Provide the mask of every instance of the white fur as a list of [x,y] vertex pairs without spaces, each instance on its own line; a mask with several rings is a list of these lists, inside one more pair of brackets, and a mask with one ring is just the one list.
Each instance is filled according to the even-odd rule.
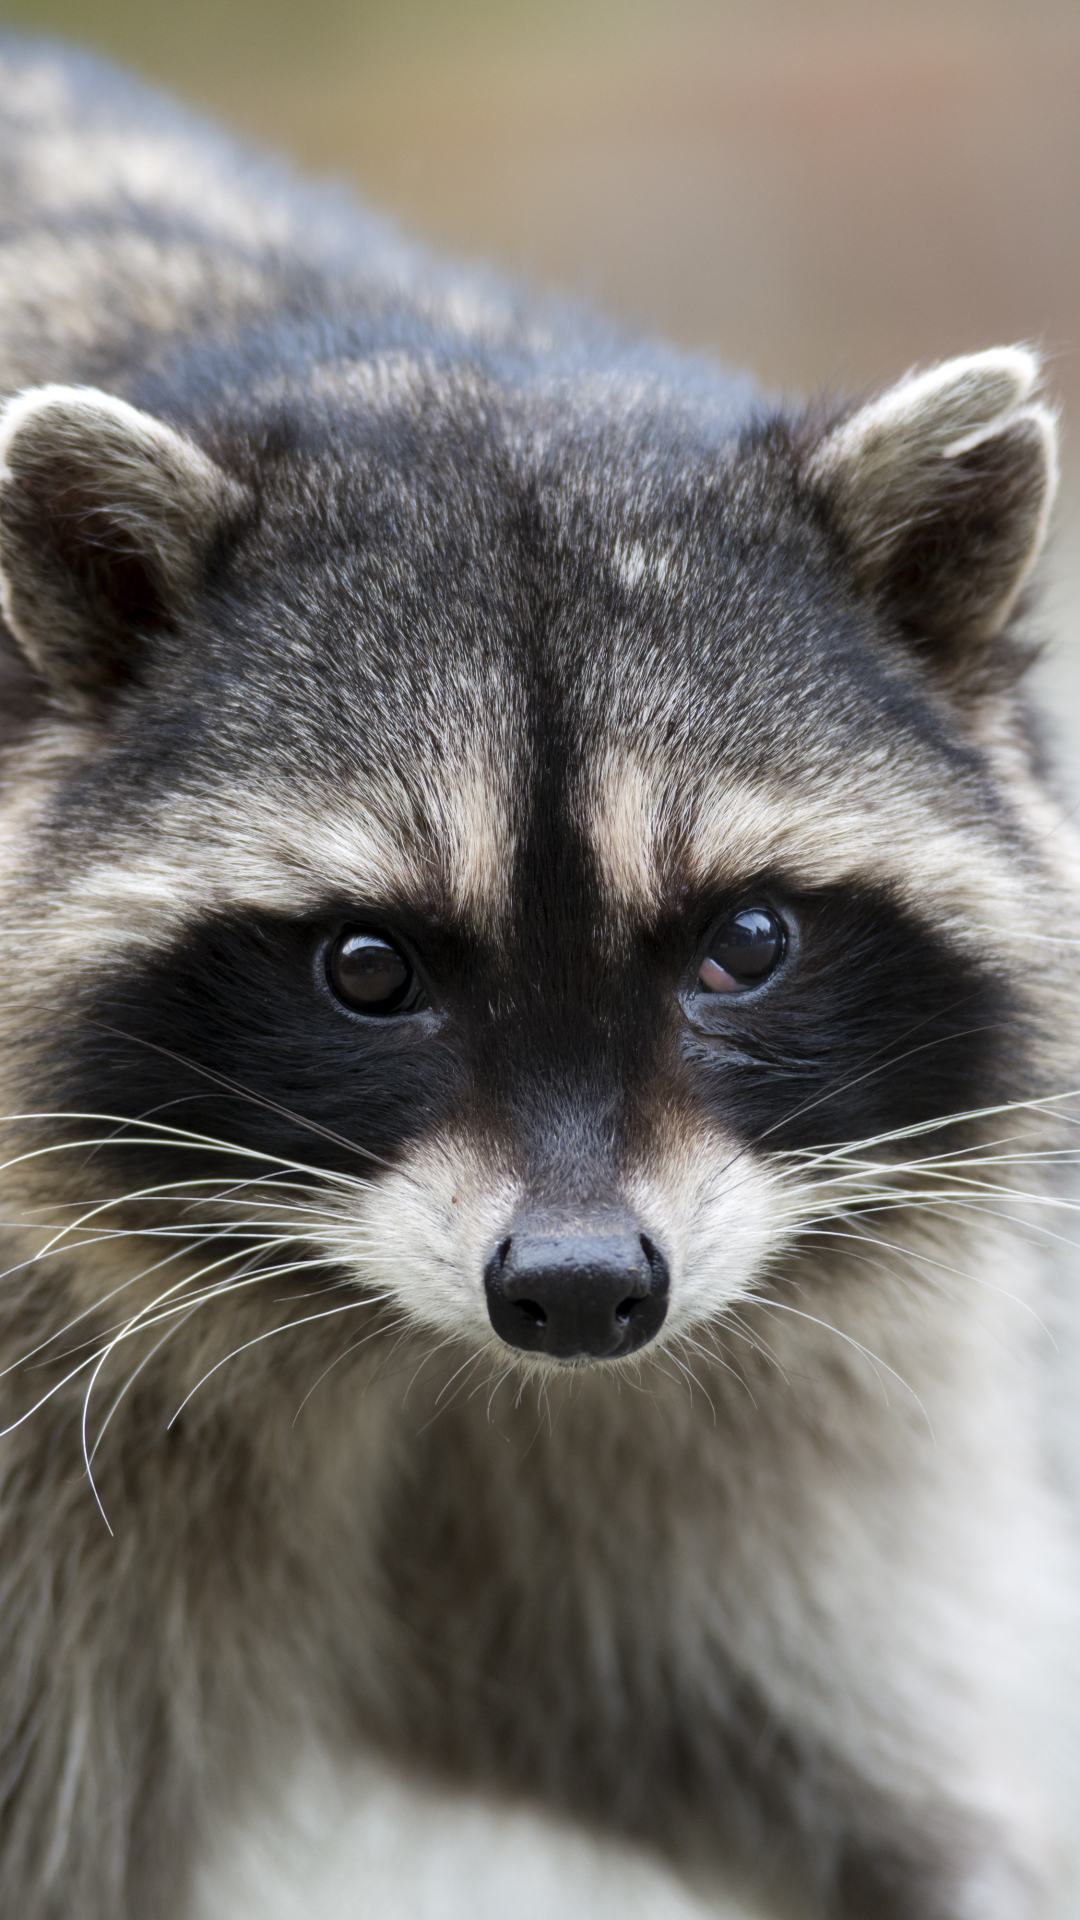
[[866,464],[872,459],[895,459],[904,449],[932,447],[946,454],[994,430],[1024,405],[1036,385],[1040,370],[1037,356],[1022,347],[1004,347],[948,360],[920,373],[910,373],[879,397],[863,407],[823,443],[813,464],[820,474]]
[[560,1920],[755,1920],[760,1907],[697,1896],[657,1861],[627,1843],[603,1842],[537,1811],[472,1795],[439,1791],[382,1766],[338,1765],[317,1751],[305,1756],[285,1780],[279,1802],[251,1810],[246,1821],[221,1833],[202,1872],[189,1920],[387,1920],[549,1920],[556,1913]]

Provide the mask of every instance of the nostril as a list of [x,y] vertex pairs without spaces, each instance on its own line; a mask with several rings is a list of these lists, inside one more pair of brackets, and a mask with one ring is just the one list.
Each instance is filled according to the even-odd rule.
[[667,1313],[669,1274],[663,1251],[650,1237],[639,1233],[636,1222],[610,1208],[580,1216],[527,1212],[494,1247],[483,1272],[491,1327],[510,1347],[560,1358],[616,1358],[635,1352],[655,1337]]

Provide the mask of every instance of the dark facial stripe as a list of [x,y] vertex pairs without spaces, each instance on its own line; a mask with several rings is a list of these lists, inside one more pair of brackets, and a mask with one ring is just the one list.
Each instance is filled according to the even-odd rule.
[[[761,988],[729,996],[693,992],[703,935],[680,925],[611,956],[588,925],[574,925],[571,901],[525,900],[518,939],[488,959],[447,936],[400,935],[416,962],[424,989],[418,1010],[384,1018],[349,1015],[334,1000],[321,967],[333,926],[255,915],[205,922],[172,952],[92,994],[77,1011],[76,1029],[58,1032],[53,1074],[57,1104],[186,1127],[260,1152],[352,1174],[372,1173],[448,1123],[472,1133],[479,1150],[533,1183],[600,1187],[647,1157],[674,1113],[685,1126],[699,1114],[764,1153],[850,1141],[1022,1095],[1026,1016],[1015,991],[883,895],[841,887],[797,896],[765,881],[753,893],[769,900],[790,929],[786,957]],[[155,1152],[153,1178],[168,1178]],[[181,1179],[191,1160],[175,1155]]]
[[149,962],[90,996],[81,1008],[74,1062],[67,1037],[53,1078],[64,1105],[190,1129],[259,1152],[359,1176],[388,1162],[440,1116],[461,1076],[454,1052],[427,1014],[398,1019],[352,1017],[335,1002],[325,977],[324,955],[334,927],[252,913],[201,924],[165,958]]
[[982,967],[885,895],[840,886],[786,899],[776,888],[772,895],[792,928],[788,953],[776,973],[759,991],[736,998],[696,996],[691,1007],[695,1031],[685,1047],[708,1111],[765,1151],[811,1148],[873,1136],[1025,1094],[1022,1054],[1031,1034],[1016,985]]

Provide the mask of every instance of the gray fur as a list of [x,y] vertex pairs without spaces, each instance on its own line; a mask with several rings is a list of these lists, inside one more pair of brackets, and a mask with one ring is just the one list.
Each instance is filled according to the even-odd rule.
[[[771,411],[741,383],[432,265],[336,198],[302,189],[93,62],[8,39],[0,47],[7,230],[0,237],[0,572],[7,623],[29,666],[2,767],[0,1094],[5,1120],[0,1735],[0,1909],[28,1920],[178,1920],[212,1835],[311,1743],[551,1806],[696,1866],[734,1861],[817,1912],[879,1920],[1037,1920],[1056,1896],[1063,1854],[1038,1756],[1074,1579],[1067,1517],[1043,1456],[1039,1408],[1043,1235],[1062,1224],[1054,1180],[1076,1087],[1076,850],[1035,766],[1017,685],[1030,649],[1016,616],[1054,491],[1053,428],[1022,349],[956,363],[858,411]],[[960,984],[902,1144],[882,1141],[910,1110],[850,1134],[781,1131],[833,1098],[837,1075],[760,1127],[693,1077],[740,1048],[694,1029],[686,974],[713,903],[768,883],[805,905],[805,1016],[744,1075],[750,1109],[789,1057],[808,1076],[834,1021],[846,1088],[873,1079],[882,996],[856,984],[895,951],[934,959],[887,977],[903,1014],[888,1056],[909,1078],[938,1008],[933,967]],[[634,1364],[526,1362],[493,1334],[480,1281],[489,1249],[530,1200],[578,1206],[619,1201],[668,1252],[673,1296],[662,1336]],[[271,956],[342,913],[397,926],[465,986],[415,1019],[381,1078],[309,967],[279,1003]],[[812,919],[872,931],[812,961]],[[192,1134],[211,1096],[228,1177]]]

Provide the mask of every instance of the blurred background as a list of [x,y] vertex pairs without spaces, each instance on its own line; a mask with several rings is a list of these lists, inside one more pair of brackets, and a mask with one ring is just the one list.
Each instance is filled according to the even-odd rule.
[[0,0],[0,19],[98,46],[312,170],[347,177],[366,198],[445,251],[486,259],[524,278],[567,291],[634,325],[750,368],[767,387],[798,393],[860,389],[893,378],[914,363],[1007,340],[1041,344],[1066,425],[1065,481],[1049,605],[1061,640],[1049,683],[1055,711],[1069,718],[1063,770],[1080,795],[1080,154],[1080,7],[1075,0],[174,0]]

